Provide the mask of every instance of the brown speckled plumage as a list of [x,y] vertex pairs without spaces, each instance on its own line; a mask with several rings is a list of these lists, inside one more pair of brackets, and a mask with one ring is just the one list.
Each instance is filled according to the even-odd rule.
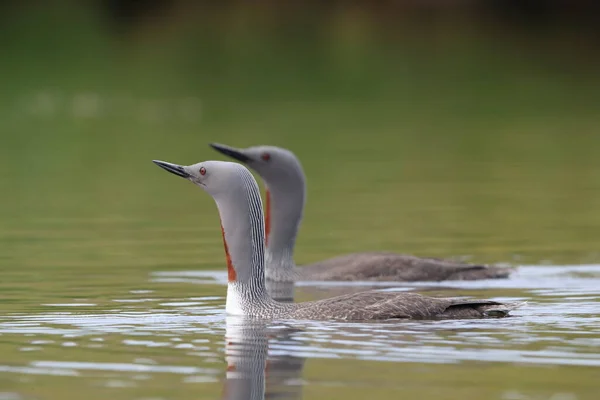
[[353,321],[368,320],[413,319],[461,319],[491,317],[505,317],[509,311],[519,306],[518,304],[505,304],[493,301],[479,300],[469,300],[428,297],[413,293],[382,291],[367,291],[358,293],[339,296],[314,302],[301,303],[293,304],[293,309],[285,313],[290,317],[296,319],[314,319],[315,315],[322,319],[353,320]]
[[420,281],[470,280],[507,278],[510,273],[510,268],[472,264],[468,264],[433,258],[424,258],[388,252],[369,252],[367,253],[353,253],[328,259],[296,268],[297,279],[302,280],[329,281],[403,281],[407,282]]

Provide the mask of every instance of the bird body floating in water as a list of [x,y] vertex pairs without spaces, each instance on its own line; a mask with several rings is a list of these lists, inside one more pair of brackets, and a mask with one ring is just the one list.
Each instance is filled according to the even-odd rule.
[[302,220],[306,197],[306,182],[304,172],[299,160],[290,150],[272,146],[259,146],[240,149],[221,144],[212,143],[210,147],[244,164],[258,173],[266,185],[266,276],[268,280],[279,281],[294,281],[298,280],[319,281],[422,281],[473,280],[507,278],[511,269],[501,267],[462,263],[433,258],[424,258],[389,252],[368,252],[347,254],[300,267],[296,267],[293,257],[296,238]]
[[209,193],[215,201],[219,212],[228,274],[226,309],[227,314],[267,318],[314,320],[363,320],[419,319],[501,317],[508,315],[509,311],[519,307],[521,303],[502,303],[485,300],[466,300],[446,298],[434,298],[412,293],[369,291],[339,296],[317,301],[298,303],[286,303],[274,301],[267,293],[265,285],[265,242],[262,203],[258,186],[250,171],[241,164],[218,161],[208,161],[186,166],[155,160],[155,164],[172,173],[189,180]]

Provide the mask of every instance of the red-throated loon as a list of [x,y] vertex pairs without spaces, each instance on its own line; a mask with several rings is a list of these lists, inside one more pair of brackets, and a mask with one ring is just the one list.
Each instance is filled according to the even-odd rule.
[[214,143],[210,146],[224,154],[243,163],[260,175],[266,186],[266,280],[286,282],[300,280],[321,281],[325,280],[346,281],[358,280],[365,281],[433,281],[456,280],[477,280],[509,277],[510,269],[501,267],[467,264],[433,258],[423,258],[389,252],[373,252],[353,253],[332,258],[297,268],[293,258],[294,249],[296,238],[303,215],[306,195],[304,172],[298,158],[289,150],[272,146],[259,146],[242,149]]
[[219,212],[228,272],[228,284],[226,304],[226,313],[233,315],[302,320],[363,320],[418,319],[502,317],[523,303],[502,303],[485,300],[468,300],[428,297],[413,293],[386,291],[369,291],[339,296],[322,300],[298,303],[286,303],[275,301],[268,295],[265,285],[265,242],[262,204],[258,184],[248,169],[237,163],[217,161],[207,161],[187,166],[183,166],[160,161],[154,161],[158,166],[199,186],[211,195],[215,201]]

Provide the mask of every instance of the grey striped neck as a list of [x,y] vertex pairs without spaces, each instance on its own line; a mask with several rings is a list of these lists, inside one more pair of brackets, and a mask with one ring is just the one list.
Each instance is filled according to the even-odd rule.
[[241,165],[237,165],[236,179],[243,184],[232,183],[228,191],[221,195],[217,194],[213,196],[216,202],[219,211],[227,253],[233,267],[234,273],[229,272],[229,278],[226,309],[229,314],[240,315],[249,314],[250,310],[259,307],[267,307],[273,302],[266,292],[264,268],[264,227],[261,200],[258,185],[248,170]]
[[306,197],[305,178],[302,170],[299,165],[297,170],[284,181],[273,184],[266,183],[269,199],[266,211],[270,224],[269,234],[267,239],[266,256],[266,279],[283,282],[292,282],[296,279],[293,273],[295,265],[294,258],[294,251],[297,235],[301,224]]

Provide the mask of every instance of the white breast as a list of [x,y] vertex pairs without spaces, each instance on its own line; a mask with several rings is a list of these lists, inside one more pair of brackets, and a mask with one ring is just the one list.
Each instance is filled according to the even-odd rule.
[[234,284],[230,283],[228,285],[226,303],[226,313],[230,315],[245,315],[245,312],[243,310],[243,300]]

